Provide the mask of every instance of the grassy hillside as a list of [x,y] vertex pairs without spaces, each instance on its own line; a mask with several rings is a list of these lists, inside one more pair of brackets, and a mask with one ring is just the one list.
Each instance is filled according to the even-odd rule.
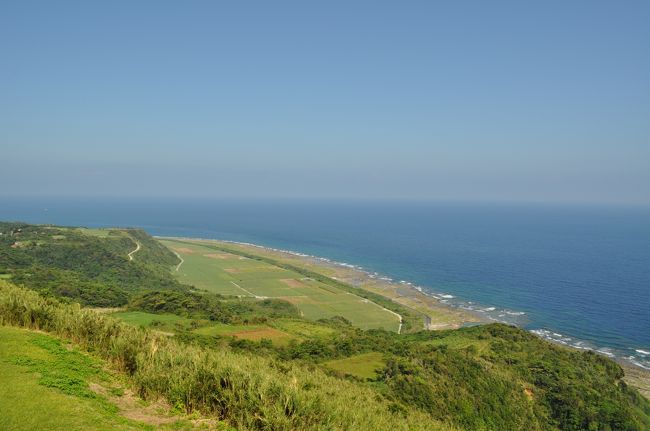
[[[0,254],[0,324],[38,329],[62,338],[118,373],[125,384],[147,400],[163,399],[175,410],[243,429],[321,429],[614,430],[650,430],[650,403],[622,381],[623,369],[611,360],[595,354],[556,346],[520,329],[498,324],[443,331],[421,331],[398,335],[393,328],[361,329],[364,309],[350,319],[338,312],[310,316],[300,304],[285,299],[314,293],[282,280],[300,281],[346,299],[353,293],[407,316],[409,311],[385,298],[352,287],[314,271],[253,254],[189,244],[170,244],[184,259],[178,271],[179,258],[141,230],[93,230],[4,224]],[[73,302],[95,305],[116,288],[122,289],[125,298],[120,309],[86,310]],[[61,278],[46,278],[47,271],[64,271],[75,276],[71,290]],[[234,281],[251,294],[232,295],[217,289]],[[82,394],[99,375],[86,374],[76,384]],[[13,355],[18,345],[7,338],[0,338],[1,348]],[[115,267],[126,277],[136,278],[122,285],[114,280]],[[188,262],[193,262],[194,275],[178,274]],[[133,425],[110,415],[101,421],[117,420],[120,427]],[[8,404],[12,411],[22,411],[17,398]],[[57,369],[56,360],[40,367]],[[173,277],[189,284],[193,279],[199,286],[183,285]],[[20,281],[26,288],[12,285]]]

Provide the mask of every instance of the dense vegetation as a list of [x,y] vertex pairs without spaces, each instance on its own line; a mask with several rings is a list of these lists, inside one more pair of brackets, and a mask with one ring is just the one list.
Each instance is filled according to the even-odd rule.
[[[0,223],[0,274],[8,274],[14,283],[26,286],[39,291],[46,295],[69,298],[85,305],[106,307],[125,305],[133,294],[144,291],[166,289],[187,290],[170,275],[169,266],[179,262],[177,257],[144,232],[136,229],[104,231],[104,238],[95,232],[79,229],[29,225],[20,223]],[[129,262],[128,255],[139,242],[142,246],[135,259]]]
[[[623,371],[615,362],[596,354],[553,345],[519,328],[496,324],[445,331],[423,331],[402,335],[382,330],[360,330],[341,317],[307,323],[293,304],[279,300],[219,296],[179,284],[169,273],[178,258],[144,232],[130,229],[91,232],[75,229],[9,224],[0,224],[0,273],[12,283],[0,280],[0,323],[48,331],[70,340],[105,359],[129,376],[129,381],[144,398],[163,397],[179,408],[218,417],[241,429],[457,429],[480,430],[650,430],[650,403],[622,381]],[[145,330],[80,307],[72,301],[95,306],[122,306],[134,321],[148,322]],[[291,270],[355,292],[387,306],[391,301],[292,265]],[[249,327],[272,338],[245,337]],[[127,257],[137,244],[142,245],[132,261]],[[38,293],[12,285],[21,284]],[[249,259],[268,259],[246,254]]]

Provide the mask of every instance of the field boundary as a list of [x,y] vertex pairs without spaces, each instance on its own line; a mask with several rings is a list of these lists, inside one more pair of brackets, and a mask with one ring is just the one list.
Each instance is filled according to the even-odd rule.
[[267,299],[270,297],[256,295],[242,287],[238,284],[233,281],[230,281],[231,285],[232,284],[243,291],[247,293],[251,296],[257,299]]

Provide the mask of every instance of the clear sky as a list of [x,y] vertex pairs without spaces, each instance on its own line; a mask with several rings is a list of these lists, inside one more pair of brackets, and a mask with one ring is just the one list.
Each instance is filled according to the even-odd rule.
[[650,1],[450,1],[446,2],[260,1],[44,1],[14,0],[0,3],[0,195],[97,196],[385,198],[530,201],[650,203]]

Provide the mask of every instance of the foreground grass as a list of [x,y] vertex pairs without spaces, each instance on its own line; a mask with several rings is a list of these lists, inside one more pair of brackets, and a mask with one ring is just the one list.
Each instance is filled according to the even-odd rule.
[[0,326],[0,430],[44,430],[61,431],[78,430],[91,431],[114,430],[229,430],[225,424],[216,422],[194,422],[178,416],[171,416],[159,406],[148,406],[146,402],[125,395],[123,384],[118,378],[105,370],[106,365],[104,361],[82,352],[52,336],[20,328]]
[[117,408],[88,389],[88,381],[103,378],[106,385],[108,377],[102,375],[100,362],[92,359],[76,351],[69,351],[52,337],[12,327],[0,327],[0,430],[138,430],[152,428],[118,416]]

